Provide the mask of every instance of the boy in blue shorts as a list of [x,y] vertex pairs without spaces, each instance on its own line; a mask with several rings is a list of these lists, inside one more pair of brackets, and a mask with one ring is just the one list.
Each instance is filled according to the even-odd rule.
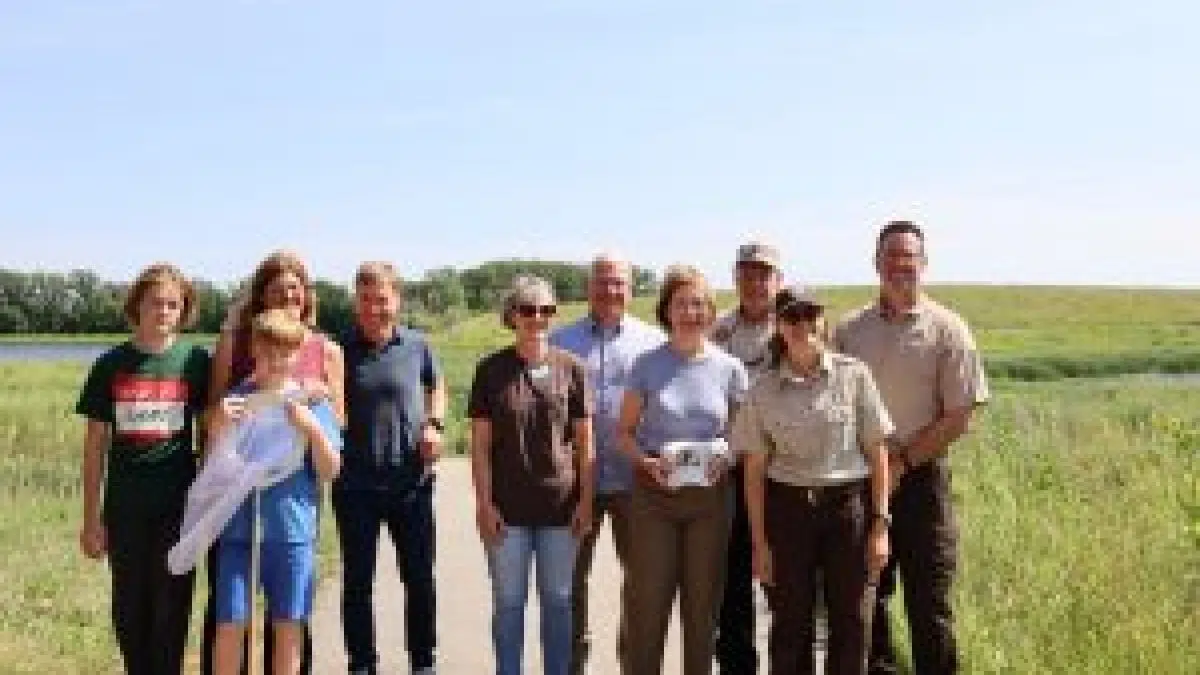
[[[339,471],[341,439],[336,419],[328,400],[306,401],[298,384],[290,380],[291,363],[306,335],[305,327],[282,310],[267,310],[253,321],[251,347],[256,369],[246,381],[235,386],[213,412],[209,441],[213,443],[235,422],[256,414],[254,400],[282,400],[287,420],[308,448],[302,464],[268,487],[260,488],[257,509],[261,532],[259,575],[268,606],[274,640],[274,675],[294,675],[299,672],[302,628],[311,613],[314,590],[318,481],[330,482]],[[246,499],[225,528],[218,541],[215,595],[217,630],[214,661],[216,675],[235,675],[240,672],[245,625],[250,619],[251,551],[255,528],[254,495]],[[251,442],[269,440],[268,436],[248,436]],[[279,425],[282,433],[292,433],[283,423]]]

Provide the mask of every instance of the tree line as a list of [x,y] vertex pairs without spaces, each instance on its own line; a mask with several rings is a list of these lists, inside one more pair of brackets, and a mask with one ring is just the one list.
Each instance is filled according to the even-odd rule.
[[[120,333],[128,328],[121,308],[129,282],[105,280],[91,270],[73,270],[69,272],[23,271],[0,268],[0,334],[42,333],[57,334]],[[546,278],[554,287],[561,302],[585,300],[588,266],[569,262],[530,260],[496,260],[461,270],[448,266],[428,271],[422,279],[404,280],[404,310],[406,322],[425,329],[439,328],[472,313],[495,309],[515,275],[535,274]],[[192,330],[211,334],[220,330],[229,304],[238,297],[245,282],[221,285],[199,277],[195,279],[197,317]],[[316,278],[313,286],[318,299],[318,326],[331,333],[343,330],[353,321],[350,284]],[[657,285],[653,271],[633,266],[633,290],[635,295],[653,294]]]

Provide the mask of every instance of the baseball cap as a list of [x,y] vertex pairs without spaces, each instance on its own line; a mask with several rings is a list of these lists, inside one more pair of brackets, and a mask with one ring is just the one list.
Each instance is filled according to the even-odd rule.
[[776,247],[762,242],[754,241],[739,246],[737,250],[736,263],[749,263],[766,265],[776,269],[780,269],[780,253]]
[[797,284],[785,287],[778,292],[775,299],[776,312],[782,312],[790,308],[804,305],[824,309],[826,303],[819,299],[812,289],[806,286]]

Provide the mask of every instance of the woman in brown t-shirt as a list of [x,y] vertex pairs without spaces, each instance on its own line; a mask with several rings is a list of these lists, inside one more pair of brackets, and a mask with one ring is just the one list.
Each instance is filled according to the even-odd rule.
[[578,538],[590,527],[592,498],[592,406],[583,366],[573,355],[548,344],[549,327],[556,310],[553,289],[544,279],[520,276],[504,300],[503,321],[515,334],[515,343],[485,357],[477,366],[471,390],[468,411],[471,421],[471,459],[477,506],[477,528],[486,549],[493,599],[492,629],[497,675],[520,675],[526,601],[530,564],[536,558],[545,675],[567,675],[571,656],[571,591]]

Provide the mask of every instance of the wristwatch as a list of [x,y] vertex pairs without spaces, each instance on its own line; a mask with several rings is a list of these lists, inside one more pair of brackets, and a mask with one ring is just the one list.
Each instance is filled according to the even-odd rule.
[[426,419],[425,424],[435,429],[440,433],[445,433],[445,426],[444,422],[441,418],[431,417]]
[[892,525],[892,517],[890,513],[882,512],[877,512],[872,515],[872,524],[876,521],[881,521],[886,529],[890,529]]

